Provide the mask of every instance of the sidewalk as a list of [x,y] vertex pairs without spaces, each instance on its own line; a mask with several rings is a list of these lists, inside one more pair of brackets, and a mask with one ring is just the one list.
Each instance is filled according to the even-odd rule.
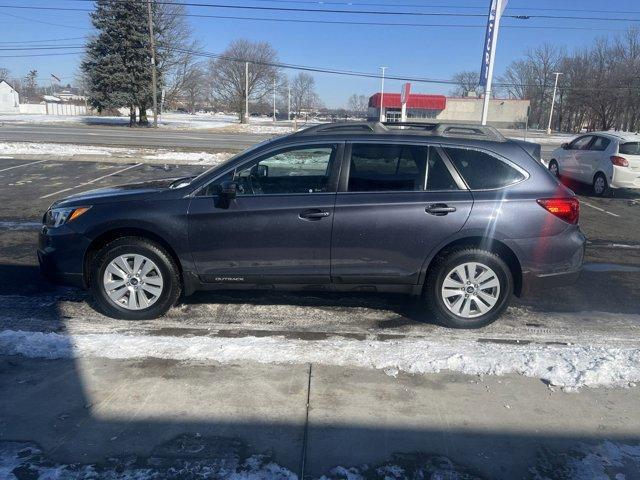
[[[71,360],[39,360],[4,356],[0,369],[0,451],[7,451],[8,441],[39,444],[46,458],[36,461],[57,466],[70,463],[108,465],[116,457],[127,458],[130,465],[162,465],[185,458],[201,462],[231,454],[244,459],[263,453],[270,464],[260,478],[278,478],[299,476],[307,432],[305,475],[314,479],[325,473],[334,478],[346,478],[345,471],[334,467],[356,467],[350,473],[363,476],[375,465],[405,469],[394,478],[410,477],[409,472],[432,467],[458,474],[447,478],[480,478],[503,479],[534,478],[531,467],[541,474],[552,472],[569,475],[576,464],[595,479],[604,467],[611,478],[637,479],[640,466],[640,415],[637,389],[581,389],[579,393],[565,393],[548,387],[538,380],[511,375],[479,377],[448,373],[421,375],[399,374],[395,377],[376,370],[311,365],[296,365],[224,364],[153,359],[125,360],[82,358]],[[609,457],[604,461],[596,455],[604,449]],[[581,478],[567,475],[548,478]]]

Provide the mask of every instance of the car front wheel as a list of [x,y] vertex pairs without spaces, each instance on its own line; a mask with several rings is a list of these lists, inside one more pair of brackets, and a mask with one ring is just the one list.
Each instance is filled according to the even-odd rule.
[[437,259],[428,274],[425,291],[427,303],[440,324],[452,328],[479,328],[494,322],[506,309],[513,291],[513,278],[508,265],[495,253],[475,248],[466,248],[451,252]]
[[163,315],[176,303],[181,291],[179,271],[172,257],[160,246],[143,238],[135,237],[125,237],[109,243],[100,250],[93,261],[91,276],[91,289],[99,310],[110,317],[131,320],[153,319]]
[[548,167],[551,174],[557,178],[560,178],[559,166],[556,160],[551,160]]

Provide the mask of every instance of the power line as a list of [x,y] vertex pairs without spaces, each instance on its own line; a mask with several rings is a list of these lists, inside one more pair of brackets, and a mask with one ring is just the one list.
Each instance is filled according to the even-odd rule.
[[0,41],[0,45],[9,44],[30,44],[50,42],[64,41],[75,40],[83,40],[87,37],[70,37],[66,38],[45,39],[39,40],[32,40],[10,41]]
[[[486,13],[429,12],[394,12],[375,10],[351,10],[323,9],[285,7],[267,7],[243,5],[233,5],[218,3],[171,2],[164,0],[155,0],[156,4],[178,5],[202,8],[216,8],[237,9],[255,11],[278,11],[291,12],[349,14],[407,16],[427,16],[470,17],[486,17]],[[550,15],[528,14],[522,14],[520,15],[503,15],[503,17],[524,20],[535,18],[548,19],[559,19],[582,20],[640,22],[640,18],[587,17],[579,16],[566,16]],[[131,3],[143,0],[113,0],[122,3]],[[79,2],[95,1],[93,0],[68,0]]]
[[[285,23],[312,24],[346,25],[365,26],[389,26],[425,28],[486,28],[485,24],[450,24],[446,23],[438,24],[434,23],[386,22],[361,21],[319,20],[292,19],[288,18],[252,17],[219,15],[201,14],[196,14],[190,13],[182,14],[168,13],[171,15],[177,15],[195,18],[210,18],[230,20]],[[502,28],[523,29],[579,30],[621,32],[625,29],[619,29],[592,27],[580,27],[556,25],[503,25]],[[71,11],[90,12],[94,10],[81,8],[65,7],[16,6],[0,5],[0,8],[20,8],[36,10]],[[19,17],[27,20],[38,21],[34,19],[28,19],[23,17]],[[81,27],[72,27],[66,26],[70,28],[83,28]]]
[[[88,27],[74,26],[55,23],[27,17],[24,17],[6,12],[0,12],[0,15],[3,15],[15,18],[34,22],[51,26],[76,29],[89,29]],[[10,5],[9,8],[13,8]],[[5,8],[7,7],[2,7]]]

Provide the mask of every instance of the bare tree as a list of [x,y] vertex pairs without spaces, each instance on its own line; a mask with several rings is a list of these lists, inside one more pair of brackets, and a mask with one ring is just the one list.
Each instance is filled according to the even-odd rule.
[[347,109],[351,112],[358,115],[362,116],[366,116],[367,111],[368,107],[368,100],[367,96],[363,95],[354,94],[349,97],[347,104]]
[[453,75],[453,80],[456,84],[452,93],[455,96],[467,97],[470,93],[474,93],[477,97],[483,91],[479,86],[479,73],[476,71],[462,71]]
[[182,80],[182,98],[184,99],[184,103],[189,113],[194,113],[198,107],[203,101],[205,97],[205,90],[206,74],[203,65],[199,64],[193,64]]
[[10,73],[8,69],[3,67],[0,67],[0,81],[5,80],[3,81],[8,81],[9,75]]
[[303,110],[311,110],[319,105],[319,98],[315,90],[315,80],[313,76],[304,72],[299,72],[291,81],[291,104],[292,110],[298,117]]
[[274,79],[278,78],[278,68],[271,64],[277,62],[277,54],[271,45],[265,42],[254,42],[244,39],[233,41],[219,59],[210,62],[208,66],[208,75],[214,100],[226,107],[238,113],[241,122],[245,123],[245,62],[249,62],[248,89],[248,95],[253,101],[260,102],[272,91]]
[[193,83],[193,70],[198,61],[198,53],[201,49],[199,43],[193,39],[193,30],[186,20],[186,9],[184,5],[175,3],[175,0],[168,0],[164,2],[155,4],[154,19],[157,48],[157,65],[162,79],[165,92],[165,103],[170,106],[175,106],[181,96],[185,95],[186,82]]

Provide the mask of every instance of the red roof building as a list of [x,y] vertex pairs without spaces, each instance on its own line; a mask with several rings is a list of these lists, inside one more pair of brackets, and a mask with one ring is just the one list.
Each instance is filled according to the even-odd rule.
[[[446,97],[442,95],[416,94],[411,93],[407,102],[407,109],[440,110],[444,110],[446,107]],[[401,109],[401,95],[398,93],[376,93],[370,97],[368,106],[371,108],[380,108],[382,97],[384,102],[384,109]]]

